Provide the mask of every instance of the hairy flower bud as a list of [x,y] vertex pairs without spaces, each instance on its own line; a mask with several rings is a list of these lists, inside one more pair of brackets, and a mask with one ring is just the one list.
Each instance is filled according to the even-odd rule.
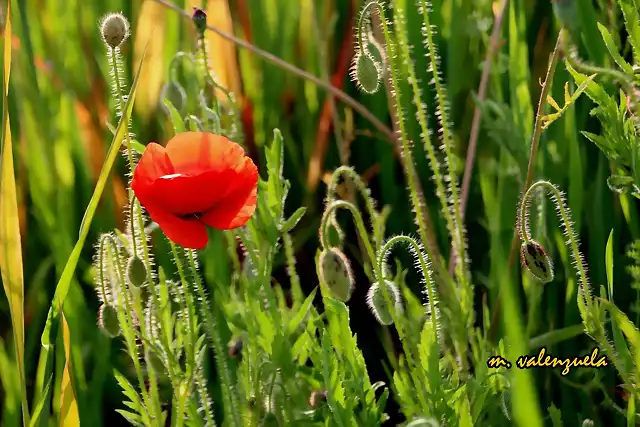
[[553,264],[548,256],[540,244],[534,240],[529,240],[522,243],[520,253],[521,260],[523,265],[531,274],[544,283],[551,282],[554,278]]
[[229,357],[233,358],[240,357],[242,356],[243,340],[240,338],[239,338],[232,340],[228,345],[228,353]]
[[378,91],[380,85],[380,81],[382,77],[382,68],[380,64],[376,62],[372,54],[365,50],[361,50],[356,53],[354,57],[350,75],[353,81],[355,82],[359,89],[368,94],[372,94]]
[[207,16],[205,11],[199,8],[195,7],[193,9],[192,20],[197,30],[200,35],[204,34],[206,27]]
[[130,26],[126,17],[120,13],[110,13],[103,18],[100,25],[100,30],[103,41],[112,48],[115,48],[121,45],[129,35]]
[[309,400],[309,404],[313,409],[317,409],[323,402],[326,402],[327,398],[327,391],[325,390],[314,390],[311,394]]
[[126,271],[128,281],[132,286],[137,287],[141,287],[145,282],[147,278],[147,270],[145,265],[143,261],[137,256],[132,256],[128,261]]
[[[388,280],[383,280],[382,285],[378,282],[372,284],[367,294],[366,301],[369,307],[379,323],[383,325],[389,325],[393,324],[393,319],[392,312],[400,312],[402,309],[400,291],[394,283]],[[385,287],[389,301],[385,298],[383,286]]]
[[115,308],[110,305],[104,304],[100,307],[98,321],[98,325],[100,329],[106,336],[110,338],[114,338],[120,335],[121,330],[117,316],[117,312]]
[[593,420],[589,419],[585,419],[582,424],[582,427],[594,427],[595,424]]
[[330,248],[322,251],[319,257],[319,266],[320,280],[326,284],[335,298],[346,303],[350,298],[354,287],[354,278],[349,261],[341,250],[337,248]]

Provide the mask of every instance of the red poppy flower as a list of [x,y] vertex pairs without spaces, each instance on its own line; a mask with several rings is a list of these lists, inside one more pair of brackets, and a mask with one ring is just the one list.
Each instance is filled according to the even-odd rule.
[[256,166],[239,145],[222,136],[200,132],[184,132],[174,136],[165,147],[155,143],[148,144],[134,172],[131,186],[141,204],[170,240],[187,248],[199,249],[205,247],[208,239],[205,225],[222,230],[237,228],[245,224],[253,214],[256,209],[258,173]]

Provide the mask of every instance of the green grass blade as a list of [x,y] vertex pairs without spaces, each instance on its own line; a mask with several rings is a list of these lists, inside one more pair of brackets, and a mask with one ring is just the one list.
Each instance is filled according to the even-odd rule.
[[66,297],[85,242],[87,237],[90,225],[98,206],[99,201],[106,185],[110,172],[116,159],[126,132],[128,132],[127,124],[131,115],[140,74],[143,67],[145,55],[143,54],[130,90],[123,114],[120,120],[104,164],[98,179],[93,195],[85,212],[80,229],[79,237],[58,282],[41,339],[42,345],[47,348],[50,344],[50,334],[53,321],[57,316],[62,303]]

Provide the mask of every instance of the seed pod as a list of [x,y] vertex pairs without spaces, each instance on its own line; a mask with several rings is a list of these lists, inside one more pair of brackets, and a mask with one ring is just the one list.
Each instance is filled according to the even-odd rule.
[[120,46],[129,35],[129,30],[130,26],[126,17],[120,13],[111,13],[104,17],[100,25],[100,30],[103,41],[112,48]]
[[147,270],[145,265],[143,261],[137,256],[133,256],[128,260],[126,272],[128,281],[131,285],[135,287],[139,287],[143,286],[147,278]]
[[98,321],[98,325],[100,329],[107,337],[111,338],[115,338],[121,334],[121,330],[117,316],[117,312],[115,308],[110,305],[104,304],[100,307]]
[[372,94],[378,91],[382,74],[382,70],[381,65],[377,63],[371,53],[366,50],[361,50],[355,54],[350,75],[352,79],[356,84],[359,89],[368,94]]
[[[380,324],[385,325],[389,325],[393,324],[393,320],[392,311],[398,312],[402,310],[400,291],[394,283],[388,280],[384,280],[382,286],[381,286],[379,282],[372,284],[367,294],[366,300],[367,304]],[[389,304],[383,292],[383,286],[385,286],[389,299],[392,305]]]
[[350,298],[354,287],[354,278],[349,261],[341,250],[337,248],[330,248],[322,251],[319,257],[319,266],[320,280],[326,284],[335,298],[346,303]]
[[325,390],[314,390],[311,394],[309,400],[309,404],[313,409],[317,409],[321,404],[321,403],[326,402],[327,398],[327,391]]
[[553,264],[548,256],[540,244],[534,240],[529,240],[522,243],[520,253],[521,260],[523,265],[531,274],[544,283],[551,282],[554,278]]

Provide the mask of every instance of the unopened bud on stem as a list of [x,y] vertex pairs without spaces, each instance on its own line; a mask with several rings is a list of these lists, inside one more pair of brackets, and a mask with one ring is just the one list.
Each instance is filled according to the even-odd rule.
[[114,49],[123,43],[129,35],[130,26],[126,17],[120,13],[111,13],[104,17],[100,25],[102,39],[107,45]]
[[325,283],[335,298],[346,303],[350,298],[354,287],[354,279],[350,264],[347,258],[341,250],[337,248],[330,248],[322,251],[318,260],[319,266],[320,280]]

